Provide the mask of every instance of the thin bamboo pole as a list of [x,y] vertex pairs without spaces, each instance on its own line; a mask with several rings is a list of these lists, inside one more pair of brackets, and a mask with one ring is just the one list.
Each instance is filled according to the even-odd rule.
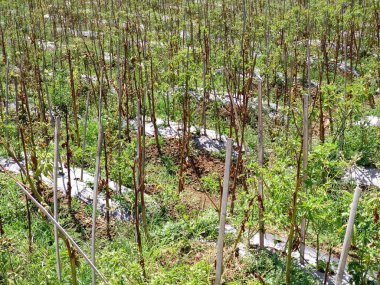
[[347,225],[344,241],[340,258],[336,277],[336,281],[335,285],[341,285],[343,280],[343,276],[350,247],[351,242],[351,238],[353,230],[354,222],[361,192],[361,189],[358,185],[355,189],[354,197],[351,206],[349,219]]
[[[103,137],[103,129],[101,124],[99,125],[98,136],[97,155],[96,160],[96,164],[94,181],[93,196],[93,203],[92,224],[92,238],[91,242],[92,252],[92,262],[96,265],[95,251],[96,229],[96,222],[97,200],[97,196],[100,172],[100,166],[101,152]],[[96,274],[95,270],[93,270],[92,275],[92,284],[95,285],[96,283]]]
[[[57,222],[58,220],[58,200],[57,189],[58,171],[59,151],[60,123],[60,119],[57,115],[55,118],[55,123],[54,146],[54,157],[53,180],[54,181],[53,188],[54,210],[54,218]],[[59,247],[58,231],[58,227],[54,224],[54,233],[55,243],[56,255],[57,271],[58,279],[61,283],[61,267]]]
[[5,107],[6,113],[5,124],[6,124],[5,128],[5,132],[6,142],[7,146],[9,146],[9,135],[8,126],[9,108],[9,58],[7,58],[6,61],[6,89],[5,96],[6,94],[5,103]]
[[230,171],[232,151],[232,139],[228,138],[226,146],[226,155],[225,162],[224,177],[223,186],[222,201],[220,214],[219,233],[217,244],[217,253],[216,268],[216,272],[215,285],[220,285],[221,283],[222,268],[223,262],[223,250],[224,244],[225,224],[226,218],[227,204],[229,184]]
[[[310,38],[308,38],[307,51],[307,58],[308,80],[308,92],[304,94],[303,101],[303,140],[302,144],[303,148],[303,156],[302,179],[302,185],[305,191],[307,192],[306,186],[307,174],[308,161],[309,139],[309,112],[308,107],[309,109],[310,86],[311,82],[310,81]],[[304,259],[305,251],[306,227],[306,218],[307,217],[303,216],[301,222],[301,231],[300,254],[300,260],[301,264],[305,264],[305,257]]]
[[265,232],[264,227],[264,220],[263,197],[263,177],[262,173],[263,161],[263,131],[262,108],[262,84],[261,79],[258,86],[258,156],[259,174],[258,185],[259,219],[259,242],[260,248],[264,248],[264,236]]
[[[98,131],[98,135],[97,150],[96,161],[94,181],[93,196],[93,201],[92,224],[92,236],[91,243],[92,261],[95,266],[96,263],[95,249],[96,235],[96,222],[97,200],[97,196],[99,180],[100,172],[100,166],[101,154],[103,138],[103,129],[101,119],[101,114],[102,92],[102,85],[100,85],[99,100],[99,105],[98,122],[99,126]],[[92,285],[96,285],[96,273],[93,268],[92,275]],[[103,81],[103,77],[101,74],[101,82]],[[103,68],[100,73],[103,74]]]
[[84,159],[86,147],[86,143],[87,125],[88,120],[89,104],[90,93],[88,90],[86,98],[86,106],[84,122],[83,139],[82,151],[81,166],[81,176],[80,178],[82,182],[83,180],[84,163]]

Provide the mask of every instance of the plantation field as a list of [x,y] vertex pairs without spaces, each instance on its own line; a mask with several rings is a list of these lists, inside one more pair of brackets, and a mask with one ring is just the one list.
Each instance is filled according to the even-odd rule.
[[0,1],[0,284],[194,284],[300,285],[317,284],[380,284],[380,1],[304,0],[150,0],[144,1],[100,0]]

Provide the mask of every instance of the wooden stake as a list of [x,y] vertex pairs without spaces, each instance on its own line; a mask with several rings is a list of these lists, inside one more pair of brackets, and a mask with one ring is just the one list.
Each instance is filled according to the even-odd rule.
[[[96,220],[97,200],[97,196],[100,172],[100,165],[101,153],[103,137],[103,129],[101,124],[99,125],[98,136],[97,153],[96,160],[96,164],[94,181],[93,196],[93,203],[92,224],[92,239],[91,243],[92,247],[92,262],[95,266],[96,263],[95,254],[95,247],[96,225]],[[96,273],[94,269],[93,268],[92,275],[92,284],[95,285],[96,283]]]
[[[94,179],[93,198],[93,202],[92,225],[92,238],[91,242],[92,254],[92,262],[94,265],[96,264],[95,251],[96,227],[96,220],[97,200],[97,196],[99,180],[100,172],[100,166],[101,154],[103,138],[103,129],[101,121],[101,114],[102,92],[102,85],[100,85],[99,102],[98,124],[99,124],[98,132],[97,153],[96,158],[95,175]],[[96,273],[93,267],[92,274],[92,285],[96,285]],[[103,76],[101,75],[101,82],[103,82]],[[103,69],[100,70],[103,75]]]
[[225,226],[226,216],[227,204],[229,184],[230,170],[231,163],[232,147],[232,139],[228,138],[226,146],[226,154],[224,174],[222,201],[220,216],[219,230],[219,234],[217,244],[217,253],[216,268],[216,272],[215,285],[220,285],[221,283],[222,268],[223,262],[223,250],[224,242]]
[[9,142],[8,127],[9,108],[9,87],[9,60],[7,57],[6,62],[6,89],[5,96],[6,94],[5,103],[6,117],[5,122],[6,126],[5,127],[5,132],[6,142],[7,146],[9,146]]
[[355,189],[354,197],[351,206],[350,214],[346,230],[344,241],[340,258],[336,278],[336,285],[340,285],[342,284],[343,276],[350,247],[351,242],[351,238],[354,224],[354,220],[356,215],[357,205],[358,207],[359,200],[361,193],[361,189],[358,185]]
[[84,122],[83,139],[82,151],[81,166],[81,175],[80,180],[83,181],[84,162],[84,159],[86,147],[86,143],[87,125],[88,119],[89,105],[89,101],[90,93],[88,90],[86,98],[86,106]]
[[[58,220],[58,204],[57,189],[58,171],[59,151],[60,123],[60,119],[57,115],[55,118],[55,122],[54,145],[54,158],[53,179],[54,183],[53,188],[54,210],[54,218],[57,222]],[[56,254],[57,271],[58,279],[61,283],[61,270],[60,255],[59,248],[58,229],[57,225],[54,225],[54,234]]]
[[[303,152],[302,185],[306,193],[307,191],[306,187],[307,173],[308,160],[309,140],[309,115],[308,108],[309,104],[310,88],[310,83],[311,85],[310,78],[310,40],[308,37],[307,51],[307,55],[308,77],[308,93],[304,94],[303,103],[303,140],[302,144],[303,148]],[[305,257],[304,259],[305,251],[306,227],[306,218],[307,217],[303,216],[301,222],[301,228],[300,257],[300,262],[302,265],[305,264]]]
[[263,161],[263,132],[262,109],[262,83],[260,80],[258,87],[258,162],[259,168],[258,191],[259,214],[259,242],[260,248],[264,248],[264,233],[265,235],[263,216],[264,216],[263,201],[263,177],[262,173]]

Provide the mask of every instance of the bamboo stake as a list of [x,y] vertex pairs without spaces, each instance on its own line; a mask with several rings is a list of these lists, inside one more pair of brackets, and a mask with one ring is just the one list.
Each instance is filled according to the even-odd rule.
[[6,61],[6,96],[5,100],[6,118],[6,123],[5,132],[6,142],[7,146],[9,146],[9,142],[8,127],[9,108],[9,87],[9,58],[7,58]]
[[[121,159],[122,145],[122,98],[123,90],[122,69],[121,65],[122,65],[120,49],[120,42],[118,42],[117,54],[118,62],[118,88],[117,92],[118,98],[118,137],[117,135],[118,143],[118,161],[122,160]],[[122,179],[121,172],[120,168],[118,168],[118,191],[120,195],[121,193]]]
[[221,283],[222,268],[223,262],[223,249],[224,243],[225,225],[226,217],[227,203],[228,195],[229,181],[231,161],[232,149],[232,139],[228,138],[226,146],[226,156],[225,161],[224,178],[223,185],[222,202],[220,214],[219,230],[219,234],[217,244],[217,253],[216,268],[216,272],[215,285],[220,285]]
[[84,158],[86,147],[86,143],[87,125],[88,119],[89,105],[89,101],[90,93],[88,90],[86,98],[86,106],[84,122],[83,139],[82,151],[81,166],[81,176],[80,178],[82,182],[83,180],[84,162]]
[[[99,180],[100,172],[100,166],[101,154],[103,138],[103,129],[101,121],[101,113],[102,91],[102,87],[100,84],[99,105],[98,122],[99,126],[98,131],[98,135],[97,150],[96,161],[94,181],[93,196],[93,202],[92,225],[92,236],[91,243],[92,261],[95,266],[96,263],[95,251],[96,229],[96,220],[97,200],[97,196]],[[96,285],[96,273],[93,268],[92,275],[92,285]],[[101,75],[101,82],[103,81],[103,77]],[[101,70],[102,75],[103,70]]]
[[358,185],[355,189],[354,197],[351,206],[349,219],[347,225],[344,241],[340,258],[336,278],[336,285],[341,285],[343,280],[343,276],[350,247],[351,242],[351,238],[353,230],[354,222],[361,192],[361,189]]
[[[303,102],[304,100],[303,107],[303,140],[302,144],[303,148],[303,169],[302,184],[305,191],[307,191],[306,186],[307,174],[308,160],[309,138],[309,114],[308,110],[310,91],[310,83],[311,85],[310,78],[310,38],[308,38],[307,51],[307,57],[308,79],[308,92],[304,95]],[[301,228],[300,232],[301,236],[300,249],[300,263],[305,265],[305,258],[304,260],[305,250],[306,226],[306,218],[307,217],[303,216],[301,222]]]
[[260,79],[258,87],[258,156],[259,174],[258,185],[259,219],[259,242],[260,248],[264,248],[264,233],[265,235],[263,216],[264,216],[263,201],[263,177],[262,173],[263,161],[263,131],[262,108],[262,83]]
[[[95,250],[96,227],[96,220],[97,200],[97,196],[100,172],[100,166],[101,152],[103,137],[103,129],[101,124],[99,124],[98,137],[97,151],[96,164],[94,181],[93,196],[93,203],[92,224],[92,239],[91,243],[92,249],[92,262],[96,265]],[[96,274],[95,270],[93,270],[92,275],[92,284],[95,285],[96,283]]]
[[54,119],[53,115],[51,99],[48,87],[48,79],[47,81],[45,73],[44,71],[46,67],[45,52],[44,50],[43,53],[43,72],[42,70],[44,84],[45,86],[46,94],[47,98],[48,106],[49,115],[51,120],[51,124],[53,124],[54,121],[52,120]]
[[[58,206],[57,187],[58,171],[59,149],[59,141],[60,131],[59,133],[60,125],[60,118],[56,115],[55,122],[54,147],[54,160],[53,177],[54,183],[53,187],[54,205],[54,218],[57,222],[58,220]],[[55,224],[54,227],[54,231],[55,245],[56,253],[57,271],[58,279],[61,283],[61,269],[60,256],[59,247],[58,232],[58,228]]]

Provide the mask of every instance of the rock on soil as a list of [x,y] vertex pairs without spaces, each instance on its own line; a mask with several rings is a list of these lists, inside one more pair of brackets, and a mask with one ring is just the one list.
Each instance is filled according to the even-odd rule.
[[[324,282],[324,275],[325,274],[312,267],[316,266],[317,250],[311,247],[307,246],[305,248],[305,265],[300,264],[300,253],[296,251],[292,253],[292,257],[297,261],[298,265],[302,267],[305,271],[317,278],[320,282]],[[286,245],[286,238],[268,233],[265,233],[264,238],[264,244],[266,248],[282,252],[287,250]],[[339,259],[334,256],[331,256],[331,269],[336,273]],[[259,246],[259,232],[250,240],[251,245]],[[342,284],[346,285],[350,284],[350,275],[345,270]],[[328,253],[321,251],[319,253],[319,260],[328,261]],[[333,276],[329,276],[328,283],[330,285],[335,284],[335,275],[331,275]],[[243,247],[239,254],[242,256],[247,256],[247,250]]]
[[380,127],[380,117],[374,116],[366,116],[366,117],[358,122],[355,123],[355,125],[360,125],[376,127]]
[[[216,131],[207,129],[205,131],[193,126],[189,128],[192,135],[192,139],[195,147],[201,150],[204,150],[210,153],[216,153],[225,150],[225,144],[228,138],[224,135],[218,135]],[[166,139],[177,138],[177,139],[181,138],[182,134],[182,123],[174,122],[170,121],[168,126],[167,122],[157,117],[156,122],[157,126],[159,135]],[[145,134],[148,136],[154,136],[155,132],[154,130],[154,126],[152,122],[147,121],[145,124]],[[130,124],[133,129],[136,130],[136,120],[131,120]]]
[[[76,197],[83,202],[87,204],[92,204],[93,190],[90,186],[94,181],[94,177],[84,170],[83,175],[83,181],[80,181],[80,176],[81,170],[78,168],[73,168],[70,170],[71,186],[72,186],[71,193],[71,197]],[[121,220],[129,220],[131,216],[130,211],[121,206],[118,202],[109,199],[110,215],[116,219]],[[4,167],[8,171],[16,174],[20,174],[20,167],[13,160],[2,158],[0,158],[0,165]],[[58,177],[58,184],[57,188],[65,195],[67,195],[67,182],[68,172],[65,167]],[[104,193],[98,193],[98,208],[101,214],[105,216],[106,210],[106,201]],[[53,187],[53,183],[52,178],[42,175],[42,181],[50,187]],[[118,190],[117,184],[112,181],[109,184],[110,189],[114,191]],[[122,193],[125,193],[131,190],[123,186],[121,188]],[[25,163],[21,162],[22,166]]]
[[212,153],[220,152],[220,151],[225,149],[225,141],[223,140],[212,139],[209,137],[204,135],[200,135],[202,136],[194,137],[193,140],[194,144],[197,149],[202,149]]
[[373,186],[379,188],[380,188],[380,173],[379,169],[375,168],[367,168],[358,166],[354,166],[347,170],[343,178],[344,180],[348,180],[355,181],[357,185],[362,186]]

